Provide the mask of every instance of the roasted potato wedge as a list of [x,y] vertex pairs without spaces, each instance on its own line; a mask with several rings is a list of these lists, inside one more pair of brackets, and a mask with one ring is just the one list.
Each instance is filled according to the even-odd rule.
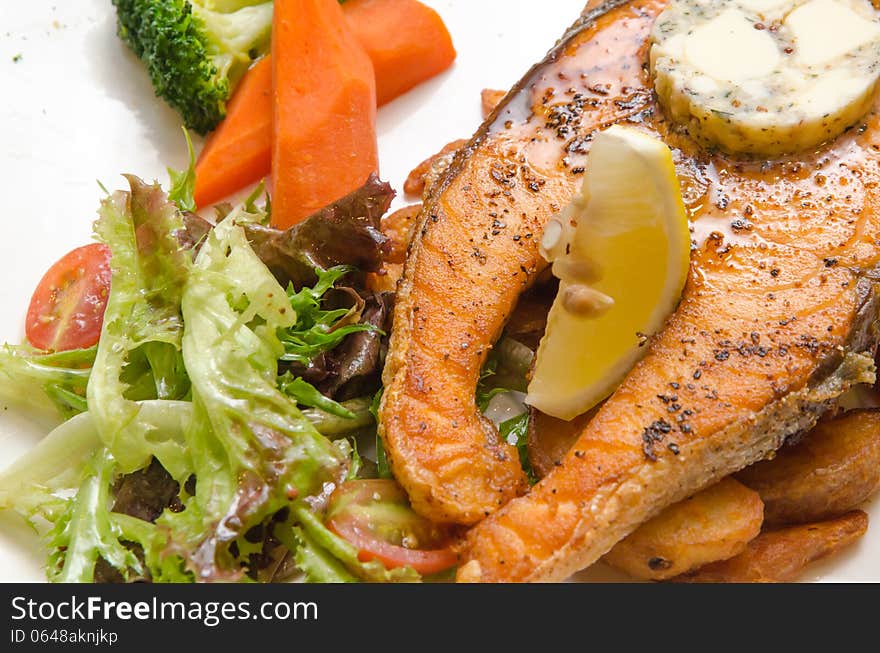
[[781,449],[774,459],[758,463],[737,474],[738,480],[759,493],[765,505],[765,522],[770,525],[784,525],[818,521],[839,515],[858,506],[880,486],[880,410],[866,409],[847,412],[834,419],[822,422],[796,445]]
[[388,250],[385,254],[382,269],[375,273],[369,273],[366,280],[368,289],[374,292],[395,292],[398,280],[401,276],[408,248],[422,207],[422,203],[417,203],[399,209],[383,217],[381,221],[381,232],[389,238]]
[[379,272],[366,274],[366,284],[369,291],[377,293],[396,291],[397,283],[401,276],[403,271],[403,264],[385,262],[382,268]]
[[777,530],[764,532],[747,545],[745,551],[732,558],[707,565],[692,573],[675,578],[675,582],[725,582],[729,583],[746,582],[788,582],[796,579],[809,563],[832,554],[852,543],[865,533],[869,519],[865,512],[856,510],[826,521],[787,527]]
[[758,494],[730,477],[684,501],[669,507],[656,517],[645,523],[614,547],[603,559],[606,563],[637,578],[649,580],[664,580],[701,567],[711,562],[726,560],[744,551],[750,541],[760,533],[763,517],[763,506]]

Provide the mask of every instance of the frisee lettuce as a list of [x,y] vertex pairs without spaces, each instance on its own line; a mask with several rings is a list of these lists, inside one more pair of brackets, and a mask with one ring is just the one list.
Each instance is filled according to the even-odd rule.
[[351,308],[325,309],[322,304],[323,298],[339,279],[353,270],[348,266],[337,266],[327,270],[315,269],[318,279],[314,286],[295,291],[293,284],[288,285],[287,296],[297,318],[293,324],[280,328],[278,336],[285,350],[279,359],[285,362],[307,365],[318,355],[335,348],[350,334],[359,332],[375,330],[374,325],[358,323],[359,310],[357,306]]
[[[26,345],[17,346],[6,344],[0,348],[0,395],[4,400],[29,406],[45,413],[54,408],[63,420],[88,410],[86,391],[98,346],[59,352],[43,352]],[[132,250],[132,234],[124,223],[134,221],[135,217],[128,215],[132,205],[148,206],[147,197],[153,202],[146,210],[152,214],[143,216],[153,227],[144,234],[134,234],[135,241],[140,238],[137,254],[153,258],[152,242],[143,242],[155,235],[155,229],[161,229],[165,246],[176,247],[168,236],[177,240],[177,249],[190,249],[199,238],[187,246],[181,232],[188,226],[172,215],[166,215],[170,208],[160,200],[161,188],[147,186],[137,179],[129,176],[130,193],[114,196],[101,185],[107,196],[97,228],[114,242],[106,242],[118,251],[120,242],[125,245],[122,249]],[[150,342],[130,352],[121,372],[125,398],[132,401],[184,398],[188,391],[188,382],[179,351]],[[181,172],[168,168],[171,187],[167,198],[182,210],[195,211],[193,196],[195,181],[195,154],[188,132],[184,129],[189,155],[189,167]],[[113,289],[120,295],[120,285],[118,277]],[[123,263],[130,263],[132,259],[128,256]],[[151,270],[148,262],[143,269]]]
[[[336,483],[356,477],[362,462],[348,436],[375,423],[368,397],[338,403],[295,374],[298,365],[307,367],[355,333],[381,334],[382,320],[363,317],[372,297],[336,284],[353,270],[344,266],[314,269],[314,284],[282,287],[249,243],[250,227],[267,224],[268,206],[256,206],[256,194],[236,209],[226,209],[217,228],[191,214],[194,154],[190,143],[190,168],[182,172],[171,171],[171,193],[129,176],[129,191],[113,193],[104,200],[94,232],[111,250],[112,284],[99,345],[92,349],[50,354],[9,345],[0,352],[0,396],[58,410],[67,420],[0,475],[0,510],[15,510],[47,538],[50,550],[48,578],[64,582],[89,582],[109,578],[163,582],[238,580],[257,576],[256,560],[278,554],[266,545],[273,533],[293,552],[293,559],[310,580],[381,581],[420,580],[414,570],[386,570],[380,562],[360,563],[356,549],[324,527],[320,513],[311,510]],[[383,242],[374,225],[391,193],[376,181],[337,204],[325,218],[365,237],[372,257]],[[122,514],[132,502],[113,497],[119,487],[144,482],[146,469],[157,469],[165,492],[153,511]],[[297,255],[290,247],[325,228],[316,217],[311,226],[297,231],[297,239],[284,237],[275,259]],[[369,218],[345,214],[346,202],[369,207]],[[252,541],[256,526],[270,538]],[[179,502],[174,510],[164,507],[169,495]],[[311,259],[303,256],[296,265],[310,265]],[[376,355],[360,366],[378,364]]]
[[197,258],[182,297],[184,323],[183,356],[192,384],[193,418],[185,435],[187,449],[191,452],[196,480],[196,493],[186,501],[184,512],[163,514],[156,524],[169,529],[170,541],[167,552],[180,558],[185,569],[198,580],[240,580],[241,572],[235,552],[248,530],[266,521],[290,503],[290,497],[306,497],[322,492],[325,483],[337,481],[345,475],[350,453],[346,440],[334,443],[322,436],[289,398],[277,389],[278,360],[285,350],[277,334],[296,325],[297,317],[285,292],[250,247],[240,224],[251,218],[242,207],[231,213],[209,234]]
[[[40,501],[50,495],[63,499],[80,484],[83,472],[88,462],[103,444],[97,432],[92,412],[85,412],[74,417],[55,428],[32,448],[0,473],[0,509],[14,509],[36,526],[35,516],[47,518],[53,514],[53,510],[46,511]],[[188,453],[183,446],[183,433],[191,418],[192,404],[188,402],[151,400],[138,403],[138,419],[150,425],[157,435],[144,444],[144,453],[150,457],[156,456],[173,477],[186,478],[192,466]]]

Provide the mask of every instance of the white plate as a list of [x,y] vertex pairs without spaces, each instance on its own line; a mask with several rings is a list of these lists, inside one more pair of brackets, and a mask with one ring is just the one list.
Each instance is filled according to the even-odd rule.
[[[177,115],[154,96],[147,77],[139,62],[115,36],[115,15],[109,0],[38,0],[0,2],[0,224],[0,307],[0,341],[19,342],[23,337],[23,317],[34,286],[51,263],[73,247],[88,242],[101,193],[96,180],[111,188],[121,187],[120,173],[127,172],[166,182],[165,166],[183,167],[186,155]],[[480,89],[509,87],[552,46],[582,9],[585,0],[424,0],[440,12],[450,29],[459,55],[454,68],[380,110],[378,122],[382,176],[399,190],[410,168],[448,142],[472,134],[480,122]],[[15,519],[0,517],[0,582],[43,580],[44,549],[38,539]],[[810,570],[810,577],[830,581],[880,581],[880,528],[874,527],[860,543],[832,561]],[[18,410],[0,410],[0,468],[6,465],[45,434],[47,425]],[[620,579],[601,568],[582,575],[594,579]],[[880,522],[880,503],[874,502],[872,513]]]

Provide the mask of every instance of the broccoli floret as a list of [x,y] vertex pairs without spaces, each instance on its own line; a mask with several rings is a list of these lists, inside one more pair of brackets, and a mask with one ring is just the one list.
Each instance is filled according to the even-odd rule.
[[254,60],[269,50],[273,3],[259,0],[112,0],[117,12],[119,35],[146,65],[156,94],[164,99],[180,113],[186,126],[201,134],[211,131],[225,117],[227,100],[243,74]]

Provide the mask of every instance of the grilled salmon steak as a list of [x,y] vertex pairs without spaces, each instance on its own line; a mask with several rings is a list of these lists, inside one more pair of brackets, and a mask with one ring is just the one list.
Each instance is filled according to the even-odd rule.
[[407,490],[415,510],[436,521],[473,524],[525,491],[527,486],[515,448],[501,441],[494,426],[480,414],[475,403],[475,390],[483,363],[523,290],[546,265],[537,251],[544,224],[569,201],[581,182],[590,136],[594,131],[633,117],[650,106],[650,94],[641,84],[641,60],[631,53],[628,70],[595,68],[630,30],[643,31],[642,7],[618,1],[605,5],[618,8],[611,21],[605,9],[590,9],[553,50],[502,101],[475,136],[458,153],[447,171],[431,188],[420,217],[421,226],[411,246],[398,292],[390,349],[383,377],[385,391],[380,412],[380,432],[396,478]]
[[[873,110],[858,126],[816,151],[772,161],[740,160],[705,151],[666,120],[656,102],[648,69],[649,35],[654,22],[667,3],[661,0],[592,3],[555,49],[514,88],[432,188],[421,217],[421,229],[411,245],[399,293],[381,411],[381,432],[397,478],[408,491],[415,509],[434,520],[477,525],[466,535],[459,581],[557,581],[591,564],[631,531],[664,508],[777,450],[788,436],[806,430],[853,384],[872,381],[877,333],[876,267],[880,259],[880,186],[880,115]],[[480,415],[473,400],[479,371],[521,292],[545,266],[536,247],[546,220],[569,200],[580,183],[593,132],[621,122],[664,140],[672,149],[695,236],[690,275],[681,304],[621,386],[583,428],[565,459],[525,495],[516,454]]]
[[[706,152],[671,127],[651,99],[630,122],[674,147],[678,175],[693,222],[694,242],[689,279],[680,305],[661,332],[652,338],[647,354],[581,432],[563,460],[524,497],[513,500],[468,532],[458,581],[556,581],[591,564],[642,523],[667,506],[772,453],[790,436],[809,428],[851,385],[874,379],[873,353],[877,342],[877,265],[880,260],[880,115],[875,108],[858,126],[817,151],[768,162],[737,160]],[[616,43],[584,71],[587,80],[617,78],[609,93],[651,96],[646,63],[647,39],[651,25],[666,3],[647,0],[609,7],[590,29],[592,39]],[[564,92],[558,89],[551,102],[564,101]],[[633,68],[642,74],[636,83],[630,77]]]

